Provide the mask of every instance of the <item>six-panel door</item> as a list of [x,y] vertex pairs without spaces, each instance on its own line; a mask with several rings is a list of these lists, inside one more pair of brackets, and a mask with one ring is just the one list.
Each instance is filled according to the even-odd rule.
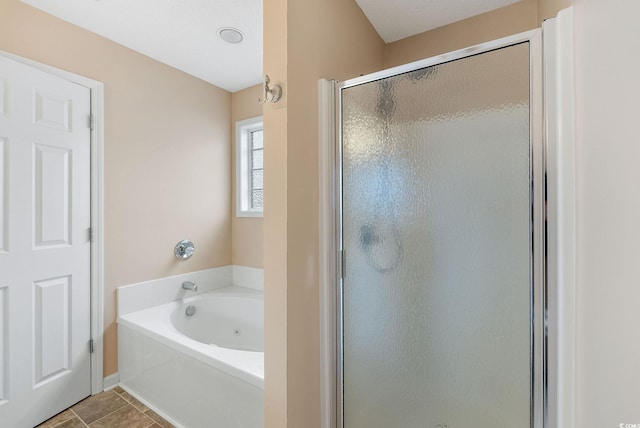
[[15,428],[30,428],[90,394],[90,357],[88,344],[90,337],[90,133],[88,118],[90,113],[90,91],[86,88],[0,56],[0,425]]

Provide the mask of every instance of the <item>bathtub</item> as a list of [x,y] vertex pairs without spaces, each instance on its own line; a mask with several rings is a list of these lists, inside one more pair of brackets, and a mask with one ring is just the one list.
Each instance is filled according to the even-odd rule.
[[263,350],[263,292],[235,286],[230,286],[122,315],[118,319],[118,330],[120,386],[178,427],[191,428],[259,428],[263,426],[264,357]]

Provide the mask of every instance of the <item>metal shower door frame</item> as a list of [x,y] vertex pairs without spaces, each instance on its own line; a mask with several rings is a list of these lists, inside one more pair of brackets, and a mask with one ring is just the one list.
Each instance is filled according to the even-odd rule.
[[529,63],[530,77],[529,95],[530,115],[530,226],[530,376],[531,428],[544,428],[548,427],[547,406],[547,391],[546,288],[545,210],[546,199],[545,190],[546,169],[544,148],[542,30],[536,29],[530,31],[396,67],[345,81],[336,83],[334,97],[335,107],[335,141],[333,189],[335,213],[334,223],[336,240],[332,244],[336,250],[336,275],[334,279],[336,286],[333,305],[336,318],[334,335],[336,340],[334,344],[335,358],[333,365],[335,372],[335,402],[325,406],[334,410],[335,420],[331,425],[337,428],[344,428],[344,386],[343,357],[344,353],[343,330],[343,283],[344,254],[343,250],[342,125],[342,93],[344,89],[369,83],[421,69],[454,61],[523,43],[529,43],[530,49]]

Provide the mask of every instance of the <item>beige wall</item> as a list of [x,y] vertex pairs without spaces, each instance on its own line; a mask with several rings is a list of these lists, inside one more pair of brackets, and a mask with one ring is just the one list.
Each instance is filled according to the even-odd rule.
[[385,67],[391,67],[449,52],[526,31],[539,27],[543,20],[556,16],[558,11],[571,5],[571,0],[524,0],[515,4],[432,30],[394,42],[386,45]]
[[576,114],[576,256],[577,294],[576,428],[595,428],[640,425],[640,339],[640,265],[638,261],[640,254],[640,180],[638,132],[638,101],[640,97],[640,57],[638,53],[638,17],[640,13],[640,3],[636,0],[574,0],[574,23]]
[[264,0],[264,72],[269,74],[272,82],[283,86],[283,96],[277,104],[265,104],[263,111],[264,125],[264,139],[269,145],[269,150],[265,150],[264,157],[265,174],[264,227],[264,270],[265,292],[264,296],[265,338],[265,393],[264,398],[265,428],[287,428],[288,376],[287,367],[288,359],[287,272],[287,185],[287,144],[289,140],[287,132],[288,93],[287,82],[288,68],[287,64],[288,54],[287,44],[288,34],[288,0]]
[[263,218],[236,217],[236,195],[235,190],[236,182],[235,159],[236,154],[235,145],[235,122],[263,115],[262,106],[257,100],[262,97],[262,84],[231,94],[231,131],[232,135],[231,146],[231,176],[232,180],[231,195],[232,199],[231,208],[232,264],[236,265],[247,266],[259,268],[263,268]]
[[[117,372],[117,356],[115,288],[125,284],[229,264],[231,260],[230,177],[230,121],[231,95],[227,92],[79,28],[52,17],[15,0],[1,0],[0,5],[0,49],[105,83],[105,298],[104,375]],[[180,239],[193,239],[197,252],[191,260],[182,263],[173,257],[173,247]]]
[[526,31],[533,29],[538,26],[536,0],[524,0],[524,1],[496,10],[397,41],[386,45],[385,67],[391,67],[430,57]]
[[314,428],[320,425],[319,371],[318,266],[318,111],[317,82],[319,78],[333,78],[341,80],[382,69],[384,64],[384,44],[353,0],[306,1],[302,0],[275,0],[265,2],[265,70],[275,83],[285,83],[285,100],[265,107],[265,138],[271,150],[266,152],[265,251],[265,316],[267,333],[265,339],[265,422],[267,428],[297,427]]

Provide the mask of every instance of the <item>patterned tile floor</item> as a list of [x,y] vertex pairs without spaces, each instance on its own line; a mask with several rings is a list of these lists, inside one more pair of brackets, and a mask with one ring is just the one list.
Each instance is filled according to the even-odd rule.
[[173,428],[173,426],[121,388],[117,387],[111,390],[89,397],[41,424],[37,428],[160,428]]

